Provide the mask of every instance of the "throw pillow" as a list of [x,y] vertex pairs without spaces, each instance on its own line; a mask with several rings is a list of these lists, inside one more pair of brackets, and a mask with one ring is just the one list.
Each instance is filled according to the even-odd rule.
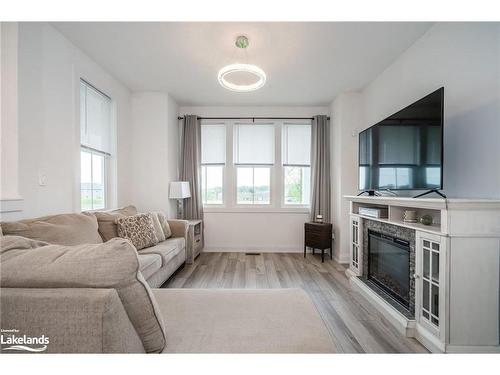
[[113,238],[119,237],[117,230],[116,219],[123,217],[132,216],[138,214],[136,207],[131,205],[117,209],[105,211],[96,211],[92,214],[97,218],[98,226],[98,230],[101,237],[104,242],[105,242]]
[[164,213],[160,212],[155,213],[157,214],[160,224],[164,234],[166,240],[172,236],[172,232],[170,226],[166,217]]
[[137,250],[156,245],[158,242],[155,232],[152,216],[151,214],[139,214],[135,215],[116,219],[118,235],[120,237],[130,240]]
[[158,240],[158,242],[162,242],[165,241],[166,238],[159,220],[158,213],[154,212],[152,212],[151,215],[152,215],[153,223],[155,231],[156,236]]
[[[137,253],[129,241],[117,238],[101,244],[88,244],[76,246],[45,245],[17,237],[5,237],[0,240],[2,247],[0,262],[1,269],[0,276],[0,283],[3,288],[95,288],[116,289],[119,297],[131,322],[142,341],[145,351],[158,353],[163,350],[166,344],[165,329],[161,314],[151,290],[139,270],[139,262]],[[64,337],[56,337],[55,340],[64,340]]]

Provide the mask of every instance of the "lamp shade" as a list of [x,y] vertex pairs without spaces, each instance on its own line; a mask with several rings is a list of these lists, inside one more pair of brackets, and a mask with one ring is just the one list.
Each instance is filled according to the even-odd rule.
[[172,199],[180,199],[187,198],[191,197],[190,190],[189,182],[185,181],[174,181],[170,183],[169,198]]

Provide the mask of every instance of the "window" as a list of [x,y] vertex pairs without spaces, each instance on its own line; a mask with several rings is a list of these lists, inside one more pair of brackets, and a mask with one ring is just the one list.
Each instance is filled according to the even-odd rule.
[[237,204],[245,204],[266,205],[271,203],[270,196],[270,167],[237,167]]
[[81,211],[88,210],[102,209],[107,207],[108,177],[108,162],[111,155],[111,123],[112,103],[110,98],[83,80],[80,83],[80,134],[81,138],[80,163],[81,168],[80,191],[80,195]]
[[86,150],[82,148],[81,153],[81,210],[83,211],[87,210],[102,209],[106,208],[106,186],[105,182],[106,170],[105,155],[95,152]]
[[439,188],[441,183],[441,168],[439,167],[426,167],[425,170],[425,175],[426,185],[430,187],[431,186],[435,186],[433,187]]
[[409,188],[412,184],[412,177],[411,168],[401,167],[381,167],[379,170],[379,185],[381,189],[402,189]]
[[207,119],[201,123],[201,175],[200,179],[203,205],[207,210],[235,212],[247,210],[251,212],[260,210],[272,212],[288,211],[307,212],[311,196],[311,121],[299,120],[278,121],[262,120],[256,122],[234,121],[219,119]]
[[202,192],[202,200],[204,205],[222,205],[224,201],[223,196],[224,167],[226,162],[226,128],[224,124],[201,124],[202,154],[201,162],[202,164],[201,178]]
[[311,125],[307,124],[284,124],[282,134],[282,153],[283,167],[284,189],[284,205],[309,205],[310,201],[310,183],[311,177],[310,173],[311,133]]
[[234,131],[234,157],[236,169],[236,204],[270,205],[271,201],[271,168],[274,164],[275,142],[275,129],[274,124],[235,124]]

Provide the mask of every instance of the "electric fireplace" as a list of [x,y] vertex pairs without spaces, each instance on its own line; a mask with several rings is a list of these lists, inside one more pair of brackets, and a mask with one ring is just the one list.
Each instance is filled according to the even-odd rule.
[[381,288],[408,310],[410,307],[410,244],[408,241],[374,231],[368,229],[368,273],[367,278]]

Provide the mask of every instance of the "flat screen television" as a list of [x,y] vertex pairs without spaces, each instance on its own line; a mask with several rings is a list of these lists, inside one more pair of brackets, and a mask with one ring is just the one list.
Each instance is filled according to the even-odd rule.
[[364,191],[387,190],[424,190],[443,189],[443,117],[444,89],[441,88],[428,95],[360,133],[359,138],[359,189]]

